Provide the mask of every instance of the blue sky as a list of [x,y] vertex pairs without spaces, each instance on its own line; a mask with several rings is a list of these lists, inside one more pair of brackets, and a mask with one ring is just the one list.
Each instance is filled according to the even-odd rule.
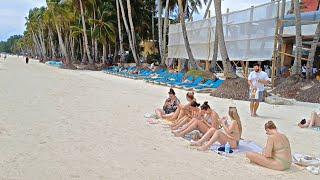
[[25,29],[25,18],[28,14],[29,10],[30,9],[34,7],[39,7],[45,5],[45,0],[0,0],[1,4],[0,5],[0,41],[6,40],[8,38],[12,35],[18,34],[22,34]]
[[[0,0],[1,3],[0,8],[0,41],[6,40],[8,38],[12,35],[18,34],[22,34],[25,29],[25,18],[28,14],[28,12],[31,8],[36,7],[45,6],[45,0]],[[232,11],[248,8],[252,5],[256,5],[268,2],[272,0],[222,0],[222,12],[226,12],[227,7]],[[195,16],[194,20],[201,19],[203,15],[201,14]],[[214,8],[212,3],[211,8],[212,14],[214,14]],[[202,14],[205,10],[205,6],[202,10]]]

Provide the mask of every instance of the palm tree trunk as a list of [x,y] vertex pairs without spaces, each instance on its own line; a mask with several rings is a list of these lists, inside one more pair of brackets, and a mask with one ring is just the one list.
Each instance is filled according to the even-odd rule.
[[295,21],[296,29],[296,47],[295,58],[294,63],[292,69],[292,74],[294,75],[299,74],[300,76],[301,72],[301,63],[302,49],[302,45],[301,28],[301,18],[300,7],[299,0],[295,0],[293,1],[294,3]]
[[106,42],[104,42],[103,45],[103,53],[102,58],[103,64],[105,64],[106,58]]
[[137,66],[140,66],[140,62],[137,57],[135,53],[136,53],[135,50],[134,46],[133,45],[131,34],[127,21],[123,6],[122,0],[117,1],[119,2],[120,8],[122,15],[123,20],[125,27],[126,31],[128,35],[129,44],[133,55],[133,57],[135,61]]
[[[283,35],[284,27],[283,23],[280,23],[279,35],[278,40],[279,44],[278,45],[278,52],[281,52],[282,46],[283,46],[283,42],[282,35]],[[280,53],[279,53],[278,57],[276,59],[276,66],[275,64],[276,70],[276,77],[279,77],[280,76],[281,64],[281,60]],[[280,20],[284,20],[285,10],[286,4],[286,0],[282,0],[281,3],[281,9]]]
[[138,60],[139,62],[138,53],[139,53],[137,48],[135,30],[132,18],[132,15],[131,4],[130,0],[127,0],[127,4],[128,14],[129,23],[131,31],[132,40],[133,46],[135,50],[135,52],[134,57],[135,55]]
[[51,28],[49,28],[49,38],[51,49],[52,54],[51,58],[56,59],[56,55],[55,48],[53,41],[52,34],[53,36]]
[[216,70],[216,66],[218,54],[218,39],[219,39],[217,31],[217,25],[215,28],[215,36],[213,50],[213,55],[211,63],[211,67],[215,73]]
[[187,35],[187,33],[185,21],[185,14],[184,9],[182,4],[182,0],[178,0],[179,7],[180,19],[181,26],[183,35],[184,42],[186,50],[188,55],[189,61],[191,65],[194,69],[199,70],[200,68],[195,61],[195,60],[193,56],[189,41]]
[[222,60],[223,64],[224,74],[224,76],[228,79],[236,78],[237,77],[235,73],[232,71],[232,67],[229,59],[227,50],[224,38],[223,26],[221,8],[221,0],[215,0],[214,3],[215,7],[216,21],[216,30],[218,38],[218,42]]
[[118,28],[119,38],[120,54],[120,62],[123,62],[124,58],[123,60],[124,56],[123,41],[122,31],[121,24],[120,13],[119,8],[119,4],[118,0],[116,0],[117,16]]
[[59,45],[63,56],[64,56],[66,65],[68,66],[70,64],[70,60],[68,56],[66,48],[64,44],[64,40],[63,42],[61,31],[57,24],[55,23],[56,28],[58,36]]
[[209,13],[212,2],[212,0],[209,0],[205,13],[203,19],[206,19]]
[[40,27],[39,35],[39,39],[41,47],[41,49],[43,57],[43,61],[46,62],[47,58],[46,56],[47,56],[45,43],[44,40],[44,34],[43,29],[44,28]]
[[87,60],[87,57],[86,48],[84,44],[85,44],[84,36],[82,36],[83,41],[82,42],[83,53],[82,64],[86,64]]
[[86,51],[87,57],[89,61],[89,64],[93,64],[93,60],[91,56],[91,54],[89,48],[87,35],[86,30],[86,26],[85,22],[84,13],[82,2],[82,0],[79,0],[81,15],[83,30],[84,41],[84,45],[86,49]]
[[312,70],[314,62],[314,58],[317,47],[319,41],[320,35],[320,22],[318,22],[316,30],[311,47],[308,57],[307,68],[307,79],[310,79],[313,74]]
[[[166,0],[165,13],[164,25],[163,30],[163,39],[161,45],[162,43],[162,48],[161,65],[163,66],[165,65],[165,61],[167,57],[166,53],[167,41],[166,43],[167,37],[167,31],[169,23],[168,24],[169,20],[169,1],[171,0]],[[160,43],[159,46],[160,48]]]
[[163,51],[162,53],[163,47],[163,38],[162,40],[163,34],[163,29],[162,24],[163,26],[162,15],[162,0],[157,0],[158,14],[158,39],[159,49],[161,60],[163,57]]
[[[97,63],[98,59],[98,42],[96,38],[93,38],[94,48],[94,61],[96,61]],[[96,18],[96,14],[94,4],[93,5],[93,10],[94,8],[93,13],[93,17],[94,21],[93,26],[94,32],[96,28],[96,24],[95,22]]]

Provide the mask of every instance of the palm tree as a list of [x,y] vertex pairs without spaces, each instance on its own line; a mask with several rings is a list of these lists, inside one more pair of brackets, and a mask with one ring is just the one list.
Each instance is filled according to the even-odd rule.
[[207,18],[208,15],[210,10],[211,5],[213,0],[209,0],[209,3],[208,1],[207,7],[205,13],[203,17],[203,19]]
[[[136,35],[134,26],[132,18],[132,13],[131,4],[130,0],[125,1],[127,2],[127,4],[128,18],[130,27],[132,40],[133,46],[134,50],[135,48],[135,52],[134,56],[137,56],[138,55],[137,48]],[[139,59],[140,58],[136,57],[138,60],[139,62]]]
[[[123,22],[125,26],[126,31],[128,36],[129,43],[133,56],[134,59],[138,67],[140,64],[140,62],[138,58],[137,57],[136,52],[133,41],[132,36],[131,30],[130,29],[128,25],[126,16],[123,5],[122,0],[118,0],[120,7],[120,8],[122,15]],[[129,6],[131,6],[130,4]]]
[[231,63],[229,59],[227,50],[224,38],[223,26],[221,8],[221,0],[215,0],[214,3],[215,7],[216,21],[216,31],[218,38],[218,42],[221,56],[223,65],[224,72],[224,76],[229,79],[232,79],[237,77],[235,73],[232,70],[232,68]]
[[292,67],[292,74],[295,75],[300,75],[301,73],[301,64],[302,48],[302,44],[301,27],[301,20],[300,5],[299,0],[294,0],[294,8],[295,17],[296,33],[296,47],[295,58],[294,63]]
[[162,11],[163,13],[162,2],[163,4],[162,0],[157,0],[157,5],[158,11],[157,9],[158,15],[158,37],[159,37],[158,39],[159,49],[161,59],[163,56],[163,51],[162,53],[163,47],[163,42],[162,44],[163,40],[162,38],[163,36],[163,26]]
[[[165,65],[166,55],[165,56],[166,52],[166,47],[167,47],[166,43],[167,37],[167,33],[169,18],[169,6],[170,0],[166,0],[165,9],[165,16],[164,20],[163,33],[161,33],[159,40],[159,41],[161,40],[162,42],[163,43],[159,43],[160,54],[161,60],[161,65],[163,66]],[[159,28],[163,29],[160,26],[159,24]],[[162,41],[161,38],[161,36],[162,37]]]
[[119,6],[119,2],[118,1],[120,0],[116,0],[116,3],[117,17],[118,31],[119,35],[119,39],[120,55],[120,62],[123,62],[124,58],[123,40],[122,32],[120,14]]
[[313,72],[312,71],[313,66],[314,62],[314,58],[317,47],[319,41],[320,35],[320,22],[318,22],[317,26],[313,40],[310,51],[308,56],[307,69],[307,79],[310,79],[312,75]]
[[178,0],[179,9],[180,19],[181,26],[183,35],[184,42],[186,50],[188,55],[189,61],[192,67],[197,70],[200,69],[200,68],[197,63],[196,63],[194,58],[192,52],[188,38],[187,33],[185,21],[185,12],[182,0]]
[[82,24],[83,28],[84,44],[86,51],[87,57],[89,61],[89,64],[92,65],[94,64],[92,63],[94,63],[89,49],[88,38],[86,31],[87,31],[86,26],[84,14],[84,10],[82,0],[79,0],[80,9],[81,15]]
[[89,19],[89,20],[91,24],[95,24],[96,28],[93,32],[93,38],[97,39],[103,46],[103,54],[102,59],[104,63],[106,59],[106,55],[107,43],[115,43],[116,39],[115,34],[115,21],[113,20],[114,16],[113,12],[113,8],[112,4],[109,3],[111,2],[103,2],[103,3],[98,6],[100,7],[97,7],[97,14],[99,18],[100,19]]

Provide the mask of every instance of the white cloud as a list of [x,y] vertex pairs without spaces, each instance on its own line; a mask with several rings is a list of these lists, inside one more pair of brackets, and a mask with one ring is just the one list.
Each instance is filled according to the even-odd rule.
[[0,13],[0,41],[5,40],[11,36],[12,35],[18,34],[22,34],[25,29],[25,18],[28,14],[29,10],[35,7],[45,6],[47,1],[43,0],[1,0]]

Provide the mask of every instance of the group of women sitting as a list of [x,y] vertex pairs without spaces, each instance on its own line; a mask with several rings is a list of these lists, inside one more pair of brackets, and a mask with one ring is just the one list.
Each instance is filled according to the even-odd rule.
[[[182,105],[179,100],[175,95],[175,90],[170,89],[169,94],[169,98],[166,100],[162,109],[156,109],[156,114],[160,117],[168,121],[172,122],[171,127],[173,134],[178,137],[182,137],[195,130],[200,131],[202,135],[200,139],[191,142],[190,146],[196,146],[198,150],[204,151],[209,149],[211,145],[217,142],[223,146],[229,143],[232,149],[238,149],[242,131],[242,124],[236,107],[229,107],[228,114],[232,122],[228,123],[228,117],[226,116],[220,118],[217,112],[206,102],[201,105],[197,102],[193,92],[189,92],[185,95],[188,102],[186,105]],[[265,124],[266,135],[269,135],[266,146],[262,154],[251,152],[247,153],[247,158],[252,162],[271,169],[280,170],[285,170],[290,168],[291,162],[291,153],[290,144],[286,136],[278,132],[275,125],[271,120]]]

